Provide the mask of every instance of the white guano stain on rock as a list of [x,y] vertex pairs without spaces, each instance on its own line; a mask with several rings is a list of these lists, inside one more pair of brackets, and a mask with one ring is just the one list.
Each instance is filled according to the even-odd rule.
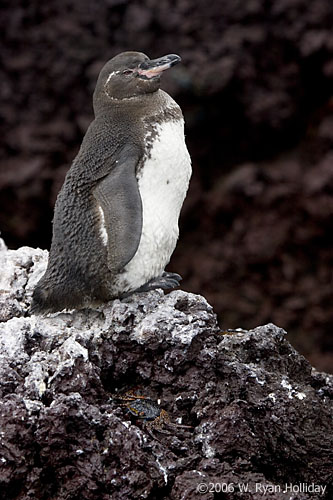
[[293,399],[293,397],[297,397],[300,400],[302,400],[306,398],[306,394],[302,392],[298,392],[297,390],[293,388],[291,384],[287,381],[286,377],[283,377],[280,385],[288,391],[288,397],[289,399]]

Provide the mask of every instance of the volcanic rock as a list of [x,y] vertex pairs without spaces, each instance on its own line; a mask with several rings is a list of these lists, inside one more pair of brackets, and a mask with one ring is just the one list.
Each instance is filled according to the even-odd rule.
[[39,316],[30,316],[28,310],[33,288],[46,267],[48,252],[25,247],[13,252],[0,243],[1,286],[0,361],[0,500],[50,499],[59,500],[169,499],[288,499],[330,499],[333,491],[333,439],[332,420],[333,376],[317,372],[287,341],[285,331],[271,324],[249,330],[221,331],[212,308],[203,297],[179,290],[166,294],[158,290],[110,302],[101,307]]

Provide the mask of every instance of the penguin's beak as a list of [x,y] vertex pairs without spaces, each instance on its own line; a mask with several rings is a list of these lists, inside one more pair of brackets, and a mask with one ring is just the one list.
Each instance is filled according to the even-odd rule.
[[181,61],[180,56],[174,54],[170,54],[153,60],[149,60],[145,61],[139,65],[137,71],[140,78],[149,79],[159,77],[162,73],[164,71],[170,68]]

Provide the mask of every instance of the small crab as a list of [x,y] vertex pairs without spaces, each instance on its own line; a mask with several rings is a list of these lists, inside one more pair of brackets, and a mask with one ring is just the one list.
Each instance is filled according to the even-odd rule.
[[175,427],[187,429],[191,429],[193,427],[171,422],[168,414],[165,410],[160,408],[159,403],[148,397],[136,394],[130,391],[122,395],[112,397],[113,400],[124,402],[119,404],[119,406],[124,406],[131,415],[144,422],[144,426],[150,436],[154,439],[157,439],[152,433],[153,429],[161,433],[171,435],[172,433],[162,428],[165,427]]

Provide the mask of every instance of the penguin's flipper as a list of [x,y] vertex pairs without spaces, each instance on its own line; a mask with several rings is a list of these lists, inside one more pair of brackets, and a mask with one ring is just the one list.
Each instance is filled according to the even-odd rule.
[[107,259],[108,267],[111,272],[119,272],[133,257],[137,250],[141,238],[142,228],[142,203],[136,178],[135,171],[138,161],[137,155],[126,155],[126,160],[123,155],[117,163],[107,175],[99,181],[93,192],[95,198],[101,215],[101,231],[105,236],[104,240],[107,246]]

